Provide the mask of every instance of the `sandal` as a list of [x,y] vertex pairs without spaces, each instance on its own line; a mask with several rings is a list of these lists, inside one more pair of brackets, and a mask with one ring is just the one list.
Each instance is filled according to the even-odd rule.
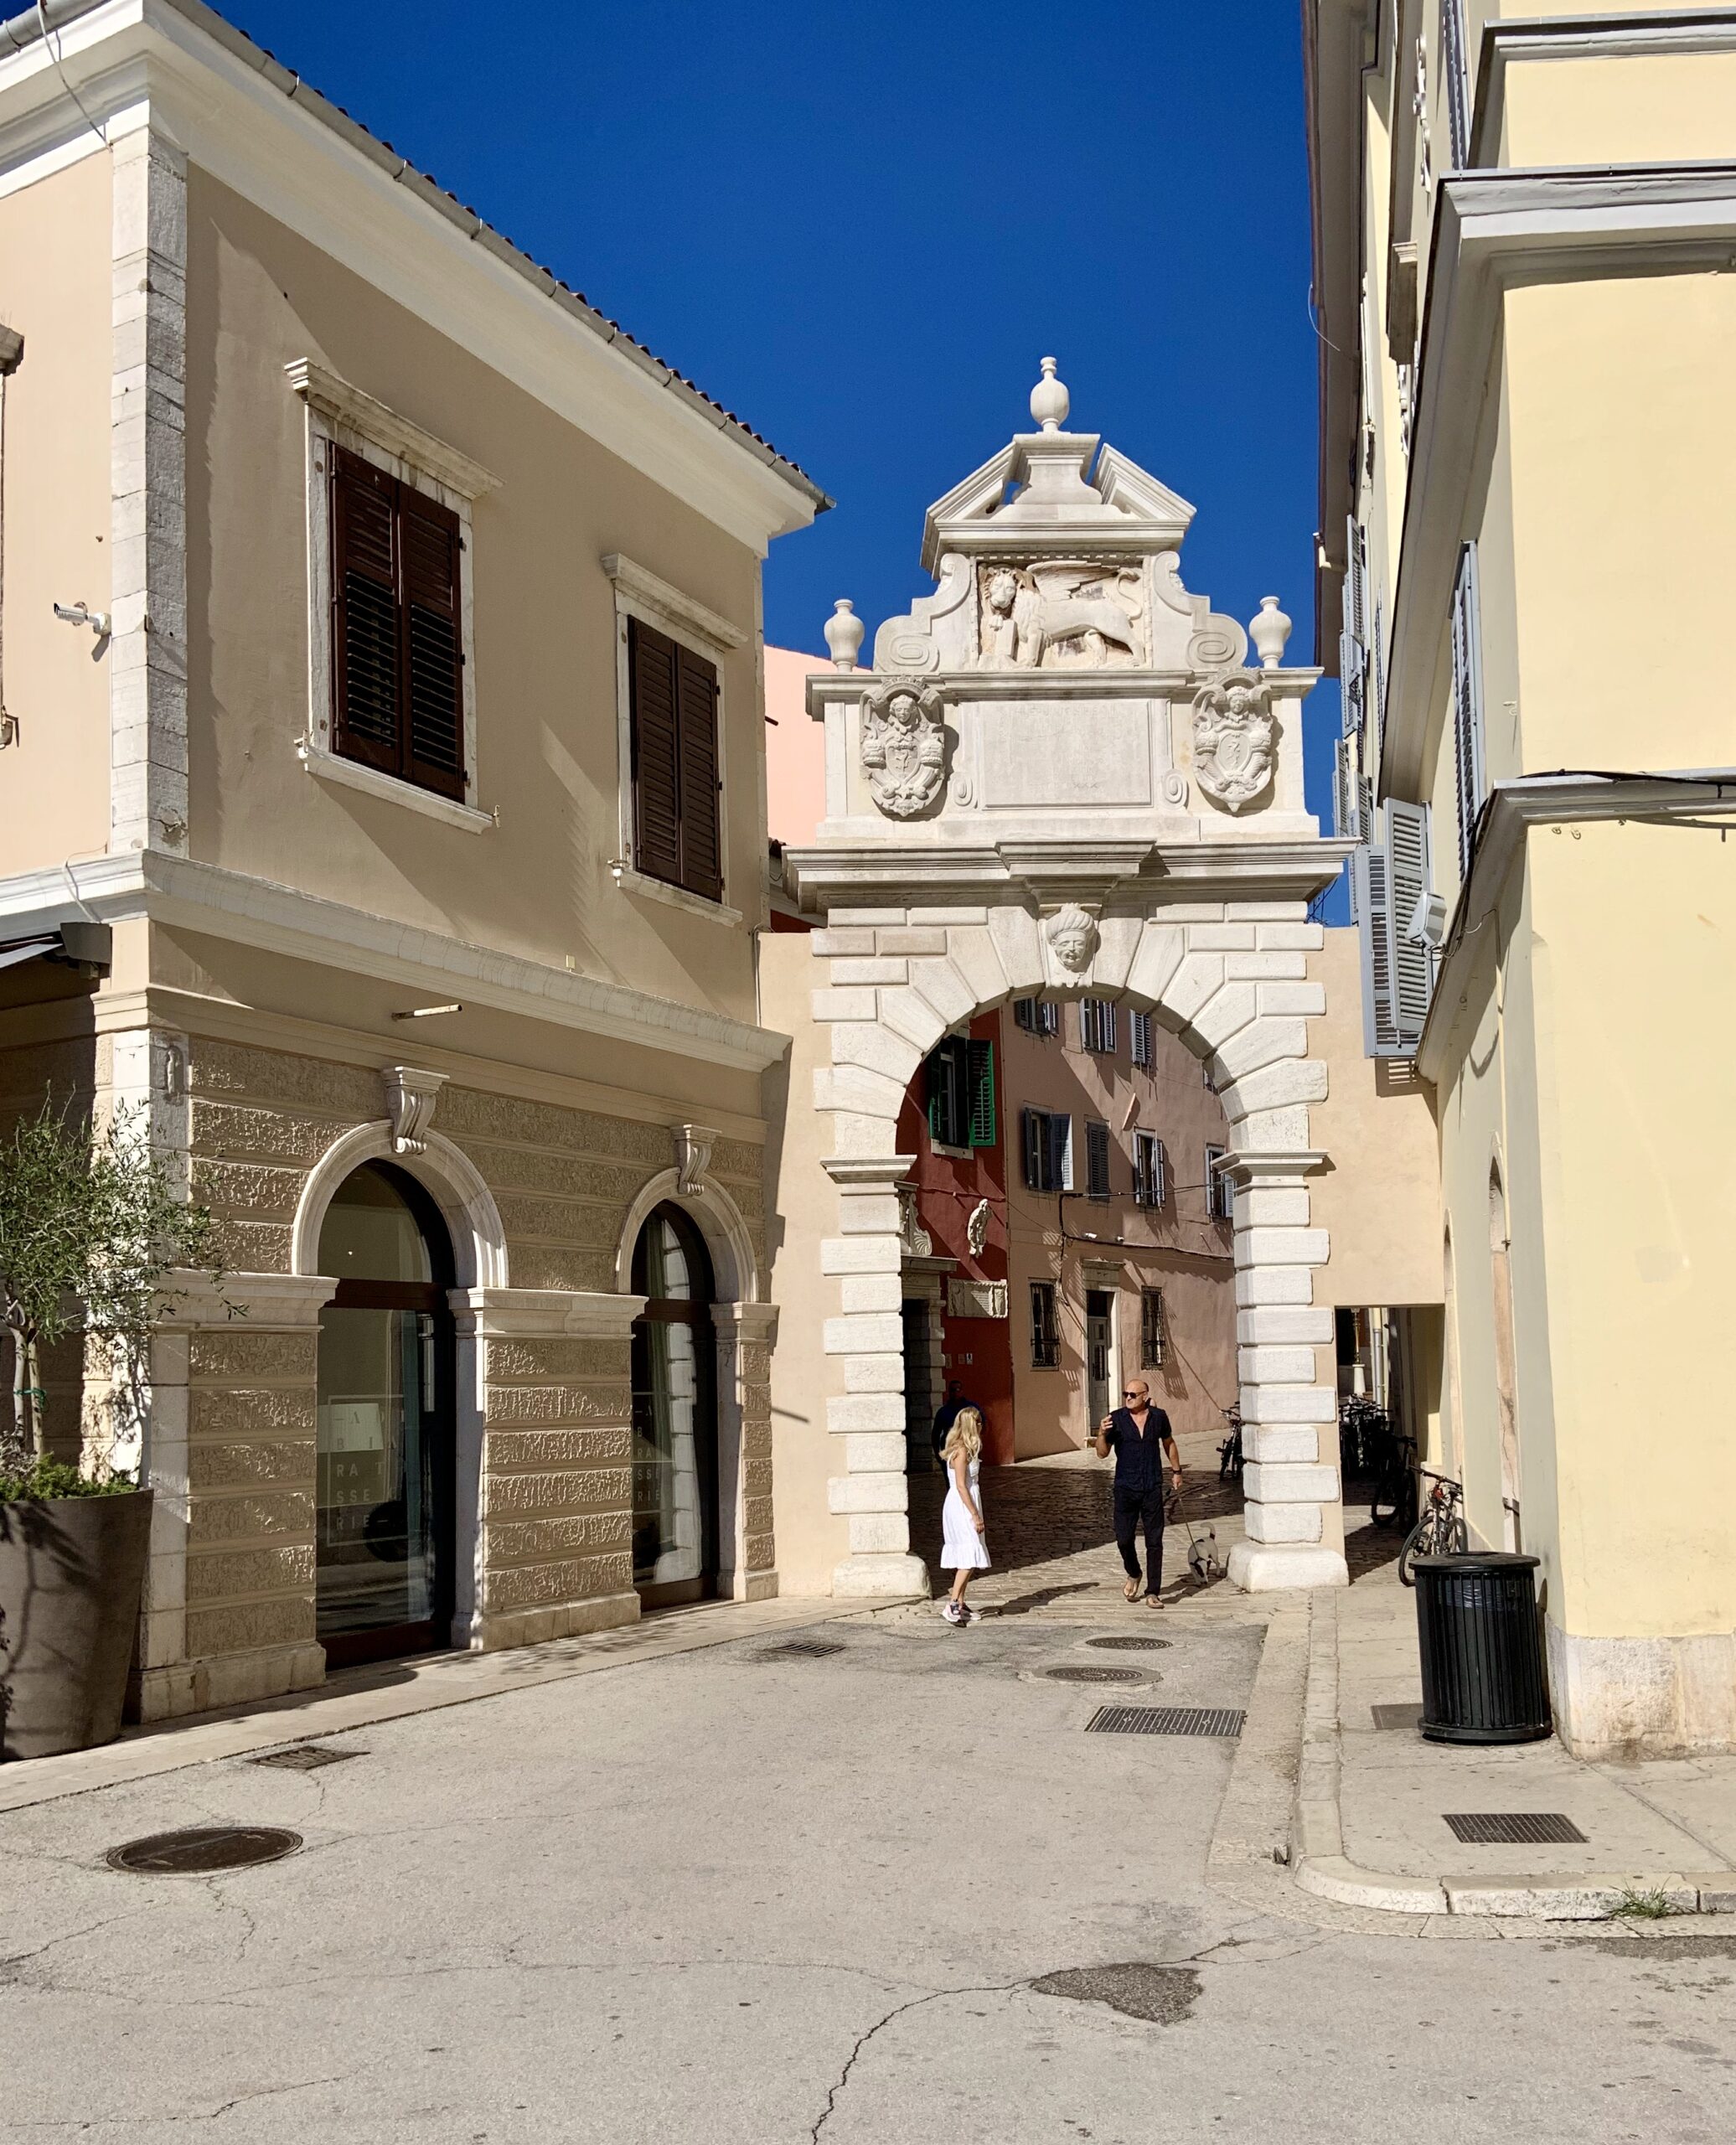
[[1130,1605],[1137,1600],[1139,1589],[1139,1580],[1129,1578],[1125,1582],[1124,1587],[1124,1599]]

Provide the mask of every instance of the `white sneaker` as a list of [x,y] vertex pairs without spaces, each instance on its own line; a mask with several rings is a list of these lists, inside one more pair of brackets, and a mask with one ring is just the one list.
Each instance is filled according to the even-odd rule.
[[963,1626],[969,1621],[969,1612],[958,1602],[949,1600],[941,1611],[943,1620],[953,1626]]

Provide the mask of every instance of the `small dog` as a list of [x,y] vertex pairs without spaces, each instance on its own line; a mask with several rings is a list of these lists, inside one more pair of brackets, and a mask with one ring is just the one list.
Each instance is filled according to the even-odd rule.
[[1189,1567],[1198,1583],[1203,1585],[1224,1576],[1227,1568],[1217,1553],[1215,1528],[1207,1527],[1202,1538],[1190,1533]]

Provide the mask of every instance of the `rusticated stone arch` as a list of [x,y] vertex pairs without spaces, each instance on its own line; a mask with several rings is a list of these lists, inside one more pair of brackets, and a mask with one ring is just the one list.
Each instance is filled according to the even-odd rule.
[[1332,1341],[1330,1310],[1314,1304],[1314,1275],[1329,1255],[1326,1233],[1310,1227],[1309,1176],[1323,1158],[1310,1146],[1309,1109],[1326,1097],[1326,1067],[1309,1056],[1309,1021],[1325,1011],[1324,988],[1308,972],[1323,936],[1302,902],[1227,900],[1098,914],[1082,937],[1088,959],[1064,963],[1056,950],[1082,951],[1033,903],[922,907],[833,907],[814,937],[814,1017],[828,1026],[830,1062],[816,1074],[815,1106],[832,1117],[828,1172],[839,1190],[839,1230],[822,1245],[822,1264],[839,1281],[840,1310],[826,1322],[825,1352],[843,1359],[845,1391],[827,1403],[842,1462],[830,1480],[831,1509],[848,1517],[852,1554],[834,1574],[836,1593],[869,1595],[922,1590],[927,1581],[909,1547],[904,1467],[897,1186],[914,1160],[896,1151],[896,1121],[910,1080],[934,1043],[979,1012],[1023,995],[1100,995],[1149,1012],[1207,1063],[1229,1124],[1248,1539],[1234,1552],[1232,1576],[1249,1589],[1343,1582],[1342,1523],[1336,1461],[1335,1383],[1315,1356]]

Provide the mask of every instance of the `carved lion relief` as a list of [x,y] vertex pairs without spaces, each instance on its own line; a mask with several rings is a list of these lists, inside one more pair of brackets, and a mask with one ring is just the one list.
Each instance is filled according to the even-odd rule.
[[1267,690],[1259,681],[1246,673],[1222,677],[1202,687],[1195,698],[1193,720],[1195,774],[1201,791],[1233,815],[1260,799],[1270,788],[1276,766],[1279,724],[1269,708]]
[[865,695],[861,703],[860,759],[876,804],[887,816],[908,819],[926,812],[941,799],[946,784],[945,742],[939,690],[908,679],[894,679]]
[[1059,560],[1021,566],[989,562],[982,568],[979,643],[981,667],[995,669],[1129,666],[1144,662],[1142,578],[1138,568],[1077,560]]

